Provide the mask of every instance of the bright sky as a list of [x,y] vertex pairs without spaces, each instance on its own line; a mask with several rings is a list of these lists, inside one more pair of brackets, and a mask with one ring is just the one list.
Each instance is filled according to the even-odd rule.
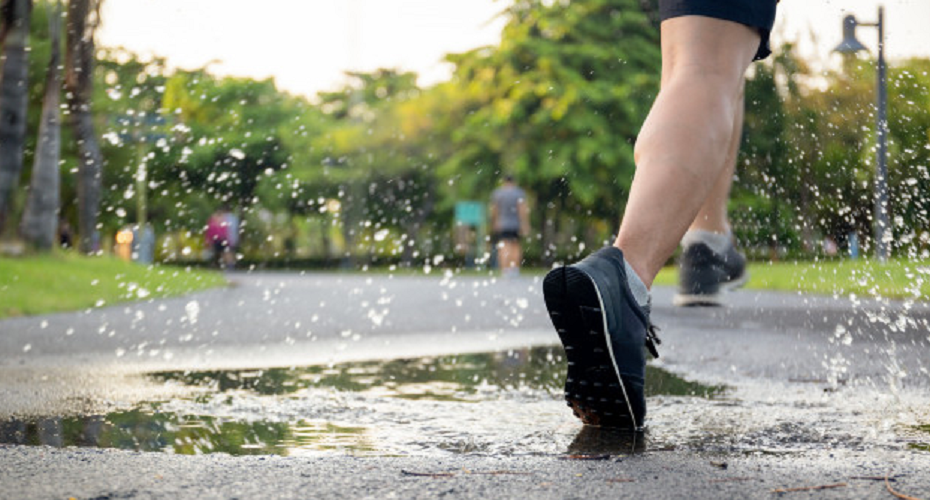
[[[820,62],[836,61],[840,57],[831,51],[842,40],[842,19],[849,14],[854,15],[860,23],[877,23],[879,6],[884,5],[885,56],[891,60],[912,57],[930,57],[930,0],[782,0],[779,6],[779,13],[773,35],[775,42],[786,40],[799,42],[802,54],[816,65]],[[872,55],[877,55],[877,29],[872,27],[859,27],[856,32],[858,40],[869,48]]]
[[[509,0],[261,0],[106,0],[98,43],[107,46],[122,46],[139,53],[165,56],[173,67],[194,68],[213,62],[210,67],[216,73],[261,78],[273,76],[281,89],[310,96],[339,86],[347,69],[372,70],[381,67],[395,67],[419,72],[424,86],[448,78],[450,67],[440,62],[444,54],[497,43],[504,20],[495,15],[509,4]],[[851,12],[862,22],[876,22],[878,4],[885,4],[886,52],[889,58],[916,56],[930,57],[930,0],[782,0],[774,36],[776,44],[781,39],[800,40],[803,54],[815,61],[830,61],[830,51],[841,39],[841,18]],[[874,52],[877,36],[875,28],[858,28],[859,39]]]
[[215,60],[222,61],[209,66],[216,73],[258,77],[274,76],[279,87],[295,93],[314,95],[317,91],[334,89],[344,81],[343,72],[352,69],[371,70],[383,67],[413,70],[421,75],[421,84],[430,84],[448,77],[450,68],[440,62],[445,53],[462,51],[499,42],[503,21],[495,15],[506,7],[504,3],[490,0],[261,0],[105,0],[98,43],[105,46],[122,46],[139,53],[165,55],[171,65],[194,69]]

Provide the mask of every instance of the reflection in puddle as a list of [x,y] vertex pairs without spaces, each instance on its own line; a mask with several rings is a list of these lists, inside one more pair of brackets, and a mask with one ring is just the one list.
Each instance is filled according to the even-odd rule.
[[222,452],[240,455],[274,453],[275,445],[266,443],[278,443],[288,436],[288,425],[269,423],[247,423],[233,422],[205,416],[183,416],[135,410],[111,413],[103,417],[45,419],[30,423],[8,422],[0,425],[0,440],[6,443],[61,446],[69,445],[127,449],[142,451],[168,451],[179,454]]
[[371,450],[364,437],[365,429],[360,427],[340,426],[329,423],[297,422],[292,424],[268,422],[239,422],[207,416],[181,416],[169,413],[153,413],[146,411],[134,410],[93,417],[40,419],[31,422],[11,421],[0,423],[0,442],[10,444],[95,447],[124,449],[140,451],[165,451],[177,454],[227,453],[237,455],[285,454],[286,450],[295,448],[323,451],[349,448],[362,452]]
[[[0,443],[61,446],[85,446],[189,454],[215,453],[299,455],[329,453],[361,455],[393,455],[451,453],[506,454],[550,454],[631,453],[645,450],[645,436],[580,426],[560,402],[565,373],[561,347],[541,347],[516,351],[313,367],[243,371],[165,372],[150,375],[158,383],[182,384],[196,389],[194,397],[146,403],[131,410],[96,416],[0,422]],[[701,386],[650,366],[647,375],[647,395],[656,396],[713,398],[724,393],[723,386]]]
[[610,455],[643,453],[647,447],[647,432],[637,432],[588,426],[583,426],[569,446],[568,453],[579,455],[595,455],[606,454]]
[[[170,372],[155,373],[152,377],[160,381],[170,381],[207,388],[214,392],[247,391],[262,395],[288,395],[310,388],[323,388],[416,400],[463,401],[487,399],[486,392],[496,392],[501,389],[525,389],[545,391],[560,396],[564,386],[564,365],[560,347],[538,347],[530,349],[495,353],[468,354],[441,357],[341,364],[329,367],[280,368],[244,371]],[[647,366],[646,393],[652,396],[662,395],[711,397],[722,394],[725,388],[721,386],[706,386],[685,380],[661,369]]]
[[915,442],[908,443],[908,449],[930,452],[930,424],[922,425],[914,426],[914,429],[922,436]]

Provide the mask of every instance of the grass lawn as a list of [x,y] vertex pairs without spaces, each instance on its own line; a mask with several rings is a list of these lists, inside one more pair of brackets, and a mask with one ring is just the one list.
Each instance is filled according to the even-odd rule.
[[[78,310],[140,299],[167,297],[225,285],[227,280],[217,271],[164,266],[147,266],[130,263],[111,257],[86,257],[70,252],[60,252],[46,256],[32,256],[20,258],[0,258],[0,318]],[[930,296],[930,261],[897,260],[882,264],[868,260],[840,260],[821,262],[795,262],[753,263],[749,265],[750,280],[745,288],[846,296],[908,298],[927,300]],[[676,285],[678,272],[673,266],[662,270],[654,282],[658,285]],[[464,275],[480,275],[497,276],[496,272],[474,272],[464,271]],[[403,269],[389,272],[419,274],[423,271]],[[527,274],[545,273],[539,269],[527,269]],[[434,269],[431,275],[442,276],[443,269]],[[367,272],[388,272],[380,269]]]
[[0,256],[0,318],[77,310],[135,300],[172,296],[213,287],[224,286],[227,282],[220,272],[205,270],[187,270],[178,267],[158,266],[148,266],[125,262],[113,257],[86,257],[70,252],[60,252],[50,255],[12,258]]
[[[895,260],[884,263],[861,259],[814,262],[795,262],[751,263],[748,267],[750,278],[745,288],[754,289],[773,290],[847,296],[852,293],[859,297],[909,298],[926,301],[930,295],[930,261]],[[665,267],[654,282],[660,285],[677,285],[677,269]]]
[[[930,260],[915,261],[911,260],[894,260],[883,264],[870,260],[852,260],[844,259],[818,262],[806,261],[762,262],[750,263],[748,271],[750,278],[745,288],[751,289],[847,296],[852,293],[859,297],[886,297],[900,299],[909,298],[923,301],[930,300]],[[656,278],[655,285],[676,286],[678,277],[677,267],[670,266],[663,269]],[[412,275],[423,275],[423,268],[398,268],[392,271],[385,268],[374,268],[365,272],[383,274]],[[454,271],[457,276],[500,277],[498,270],[479,270],[459,269]],[[526,275],[544,276],[549,270],[541,268],[528,268],[521,271]],[[441,268],[433,268],[430,276],[441,276],[448,270]]]

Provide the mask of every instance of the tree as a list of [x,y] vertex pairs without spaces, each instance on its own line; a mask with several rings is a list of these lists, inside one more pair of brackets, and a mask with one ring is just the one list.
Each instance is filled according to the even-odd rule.
[[180,209],[171,210],[162,203],[167,201],[159,189],[161,184],[152,180],[159,172],[152,172],[177,159],[174,153],[175,139],[171,129],[176,122],[168,115],[161,112],[163,94],[167,79],[164,59],[156,57],[141,58],[132,52],[119,48],[99,48],[95,65],[95,81],[93,110],[101,139],[100,149],[106,165],[102,175],[102,183],[106,188],[101,194],[98,225],[105,233],[134,222],[151,221],[157,234],[165,232],[165,221],[171,227]]
[[163,104],[164,109],[185,129],[175,140],[178,146],[170,157],[178,161],[165,161],[154,178],[165,182],[174,181],[183,192],[196,192],[201,199],[205,194],[212,198],[214,205],[224,202],[244,208],[256,203],[256,189],[263,178],[286,166],[287,155],[282,145],[282,130],[293,116],[285,95],[277,91],[273,79],[258,81],[242,78],[215,78],[202,70],[189,72],[178,72],[167,80]]
[[796,164],[789,157],[789,143],[786,138],[790,115],[786,110],[786,101],[796,95],[793,79],[798,75],[793,70],[784,75],[791,89],[787,90],[779,87],[777,81],[783,73],[782,69],[795,61],[790,47],[782,46],[768,62],[754,65],[745,86],[745,116],[736,174],[729,204],[730,217],[734,233],[743,248],[767,248],[768,255],[774,257],[779,248],[796,243],[798,234],[793,228],[798,199],[797,192],[798,182]]
[[28,96],[28,56],[27,47],[29,32],[29,22],[32,5],[31,0],[4,0],[2,6],[2,34],[0,40],[5,58],[0,83],[0,234],[4,233],[13,203],[13,197],[19,183],[23,162],[23,153],[26,131],[26,115]]
[[895,236],[894,249],[910,257],[927,258],[930,248],[930,59],[912,59],[896,65],[890,69],[888,82],[889,96],[889,180],[892,223]]
[[416,74],[383,68],[370,73],[347,73],[353,80],[340,91],[320,94],[321,107],[334,121],[331,131],[319,142],[327,156],[316,175],[318,187],[333,186],[340,200],[343,235],[351,257],[366,246],[370,252],[376,244],[371,233],[393,229],[399,233],[403,246],[402,258],[407,264],[411,262],[421,228],[433,212],[435,197],[434,171],[439,155],[430,154],[444,141],[433,136],[435,121],[441,114],[433,99],[423,94],[416,84]]
[[61,84],[60,61],[60,33],[61,9],[60,2],[57,2],[49,17],[49,28],[51,36],[51,52],[46,75],[46,84],[36,150],[29,193],[21,225],[21,233],[26,240],[38,249],[49,250],[54,245],[60,207],[60,169],[59,164],[61,144],[60,135],[60,115],[59,108]]
[[65,69],[65,85],[69,117],[78,147],[78,216],[79,248],[84,253],[95,252],[98,241],[97,220],[101,196],[102,165],[103,161],[95,131],[91,106],[92,102],[95,53],[94,35],[100,19],[99,12],[102,0],[71,0],[68,4]]
[[[847,56],[841,70],[814,76],[789,43],[776,50],[776,56],[756,66],[746,88],[747,112],[742,149],[731,204],[734,229],[744,246],[776,245],[789,251],[816,252],[818,238],[828,237],[845,246],[850,235],[855,234],[867,252],[872,243],[875,162],[874,147],[875,61]],[[928,60],[899,61],[889,69],[889,180],[891,209],[896,249],[915,255],[930,242],[929,197],[930,184],[928,139],[930,130],[930,80],[927,76]]]
[[562,232],[560,222],[572,225],[568,236],[579,236],[580,241],[599,246],[616,228],[633,175],[633,145],[640,126],[658,89],[660,60],[655,3],[635,0],[590,0],[582,2],[550,2],[539,0],[520,0],[505,12],[510,19],[504,29],[500,46],[478,49],[449,58],[456,66],[454,82],[461,87],[468,99],[460,128],[456,133],[457,151],[443,167],[443,175],[455,179],[450,198],[485,197],[506,170],[536,198],[533,227],[540,229],[545,260],[558,258],[548,248],[569,246],[555,242]]

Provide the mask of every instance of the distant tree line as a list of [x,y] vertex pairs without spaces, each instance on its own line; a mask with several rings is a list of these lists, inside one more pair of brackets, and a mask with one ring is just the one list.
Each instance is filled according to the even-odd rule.
[[[66,10],[63,77],[57,76],[56,3],[5,0],[2,37],[4,59],[0,100],[0,232],[9,239],[15,233],[44,248],[30,232],[46,223],[35,222],[33,204],[58,208],[57,201],[33,202],[35,196],[62,200],[59,216],[77,225],[82,250],[91,251],[97,230],[106,238],[122,226],[134,223],[143,209],[159,235],[162,259],[197,259],[204,220],[221,203],[233,207],[245,220],[242,252],[248,259],[269,260],[297,257],[420,264],[454,256],[453,215],[456,201],[485,200],[504,174],[511,174],[531,195],[533,233],[526,256],[540,265],[573,258],[610,240],[623,211],[633,172],[633,143],[659,85],[658,19],[654,0],[515,1],[501,13],[507,21],[499,44],[447,56],[454,68],[451,80],[422,89],[415,74],[390,69],[348,74],[344,87],[308,98],[280,92],[272,81],[214,76],[208,69],[169,70],[164,59],[144,59],[121,49],[93,47],[100,0],[71,0]],[[843,247],[854,233],[867,251],[871,242],[875,68],[869,60],[847,59],[840,70],[815,75],[787,44],[767,61],[753,66],[746,87],[746,124],[730,210],[739,242],[758,257],[816,254],[825,237]],[[889,165],[895,250],[899,255],[925,256],[930,244],[930,80],[928,59],[895,61],[889,73]],[[69,127],[59,132],[57,110],[64,109]],[[20,167],[10,157],[20,147]],[[17,231],[8,221],[22,220]]]

